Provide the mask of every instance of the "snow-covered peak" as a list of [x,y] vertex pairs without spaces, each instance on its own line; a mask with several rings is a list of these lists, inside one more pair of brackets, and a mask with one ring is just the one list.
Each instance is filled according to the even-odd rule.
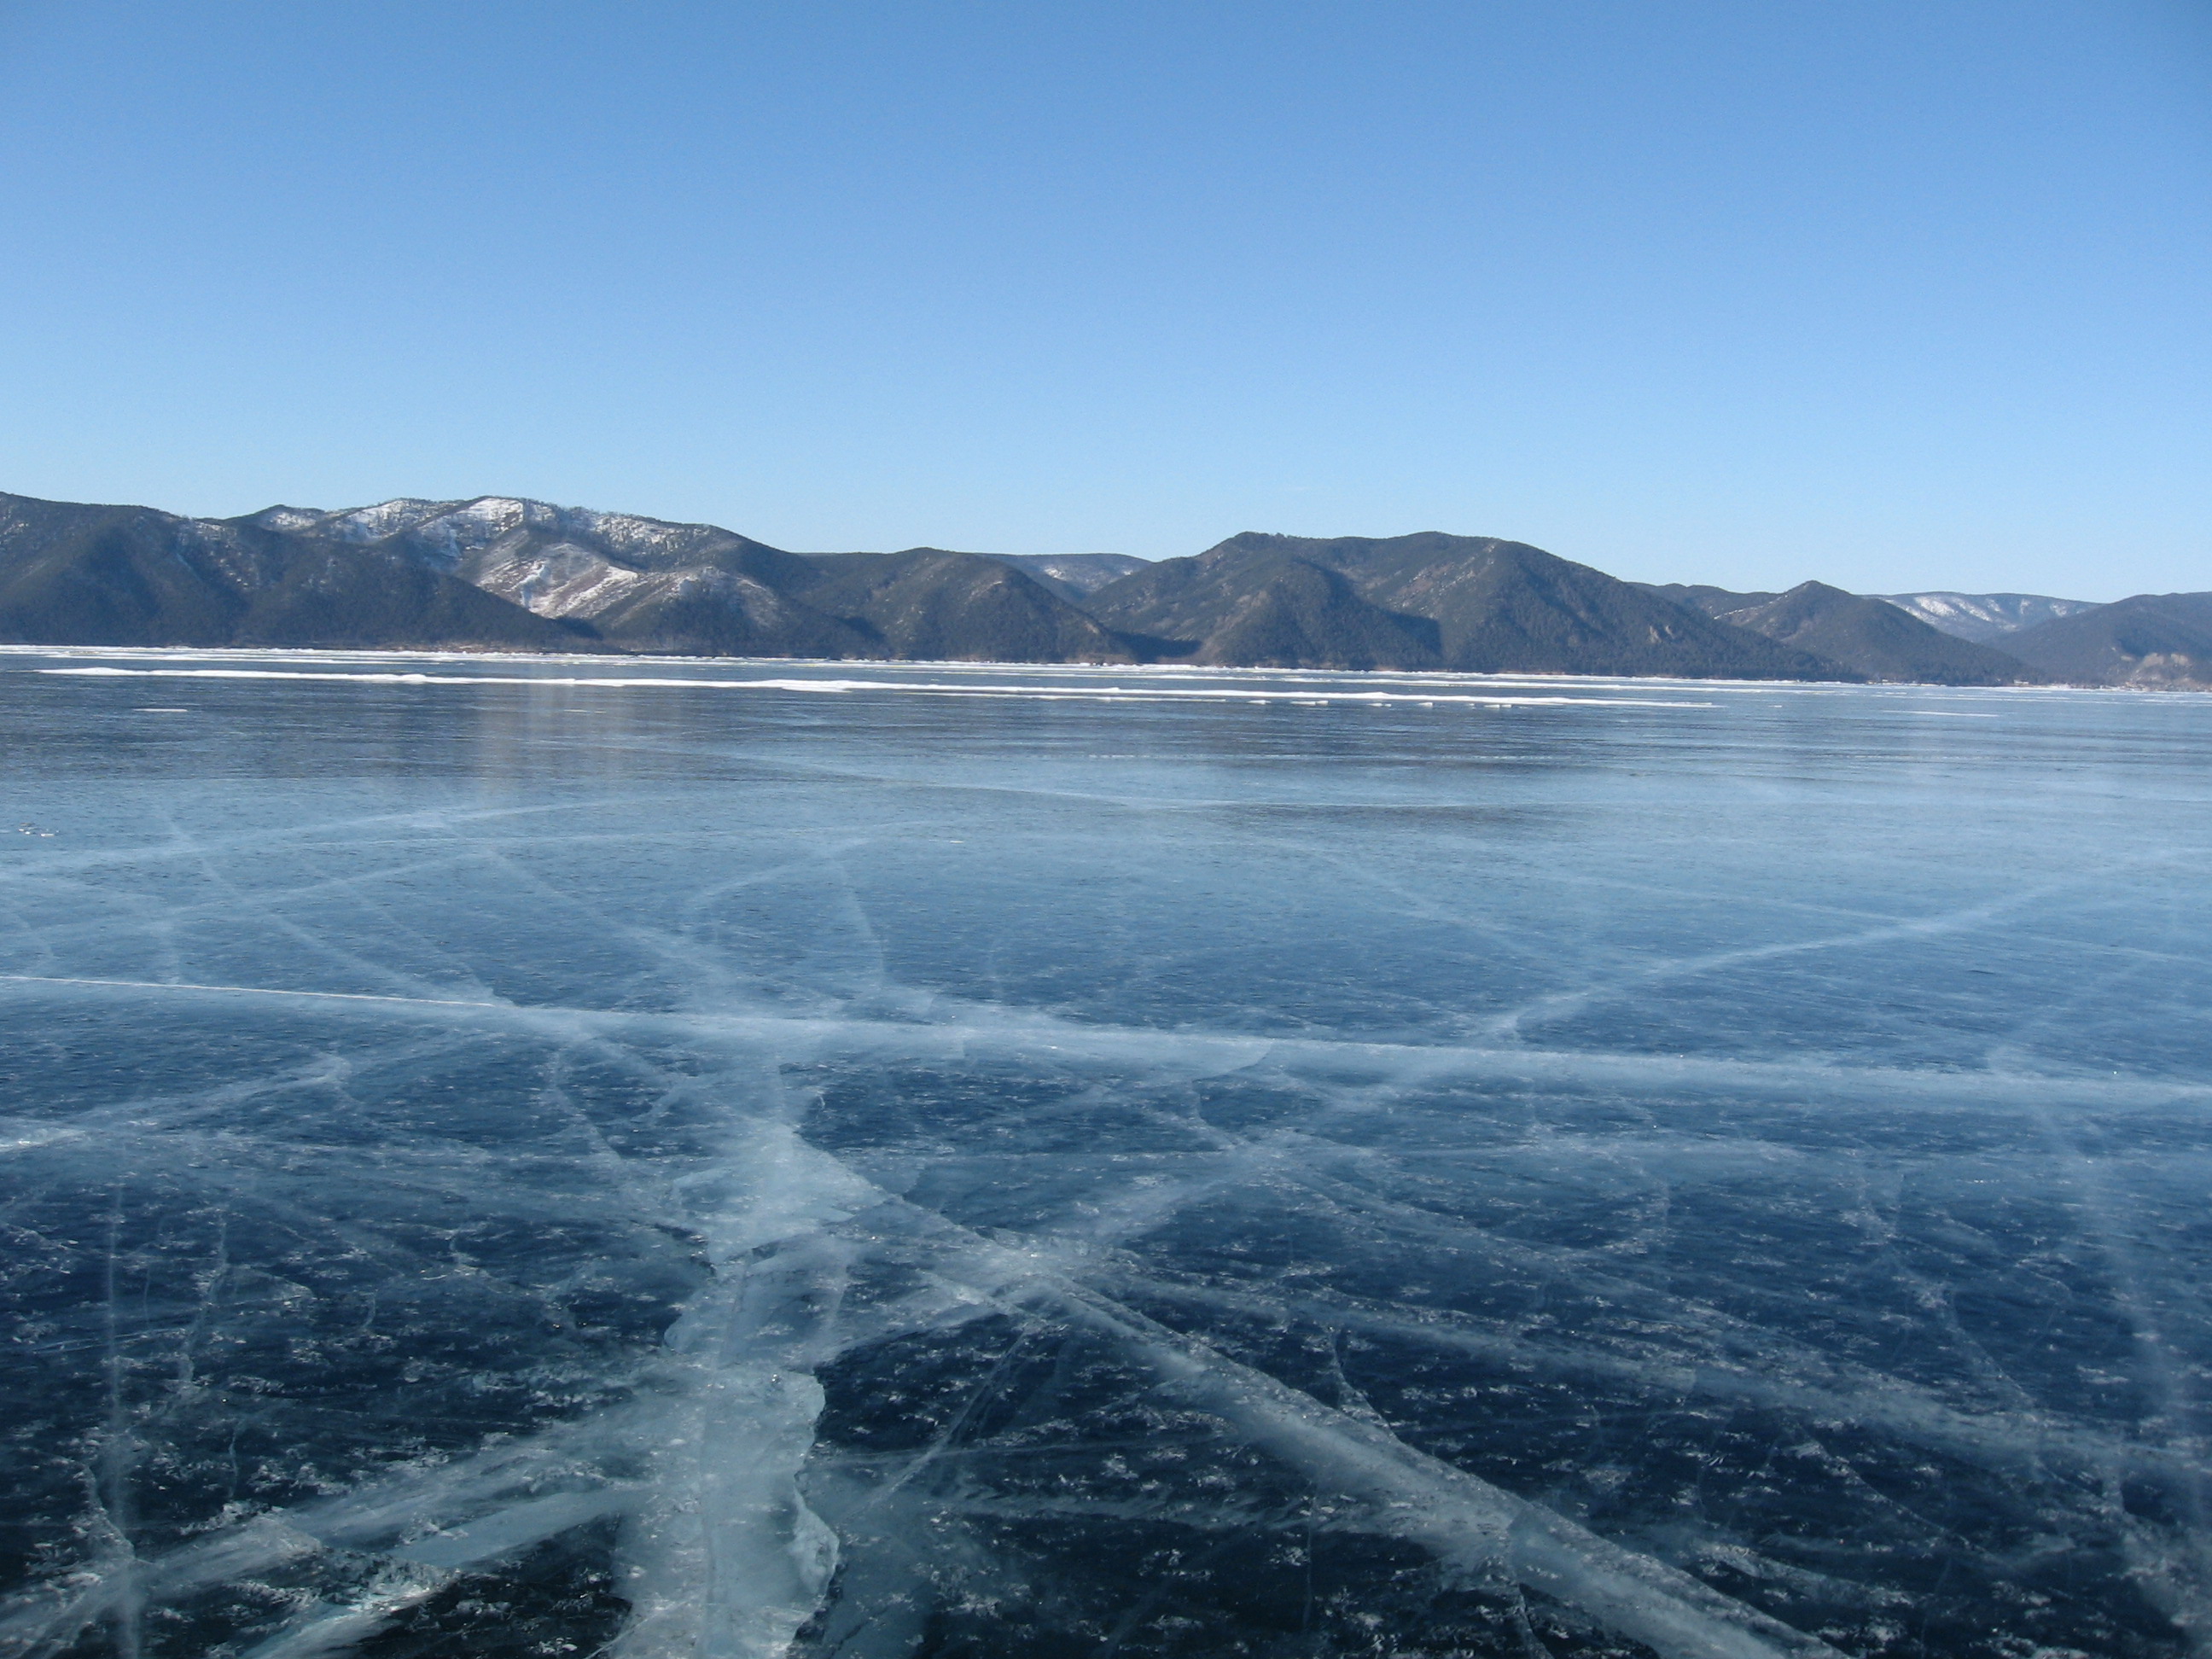
[[1905,611],[1938,629],[1974,641],[1987,642],[2056,618],[2098,607],[2094,603],[2039,595],[2008,592],[1973,594],[1941,589],[1911,593],[1874,595]]
[[659,520],[633,514],[579,508],[568,511],[565,521],[572,532],[581,530],[599,538],[611,551],[619,556],[650,562],[688,556],[698,558],[744,542],[745,538],[714,525]]
[[319,523],[330,516],[322,510],[301,508],[283,505],[276,505],[249,516],[243,521],[255,527],[283,532],[299,532]]
[[326,514],[291,508],[270,508],[256,520],[285,532],[319,530],[354,543],[373,543],[401,537],[416,553],[451,568],[494,552],[495,556],[509,556],[528,544],[551,539],[581,544],[611,560],[665,568],[710,560],[731,549],[748,545],[744,538],[713,525],[678,523],[518,497],[484,495],[464,501],[405,497]]
[[352,541],[377,541],[404,533],[422,549],[451,562],[520,527],[556,529],[562,519],[561,510],[546,503],[520,498],[486,496],[466,501],[433,501],[415,498],[400,498],[331,516],[327,523],[335,532]]

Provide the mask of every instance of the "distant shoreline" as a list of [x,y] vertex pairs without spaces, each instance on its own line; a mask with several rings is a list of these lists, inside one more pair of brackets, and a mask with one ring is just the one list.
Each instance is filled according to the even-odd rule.
[[[1963,686],[1923,681],[1786,680],[1659,675],[1607,675],[1546,671],[1475,671],[1213,665],[1158,662],[1141,664],[969,659],[807,658],[604,651],[558,653],[471,646],[422,647],[57,645],[0,641],[0,659],[44,656],[173,659],[179,661],[310,662],[536,663],[550,666],[637,665],[677,667],[788,668],[1089,675],[1230,680],[1310,677],[1435,686],[1522,684],[1715,688],[1737,691],[1929,691],[1989,693],[2137,692],[2154,695],[2212,695],[2202,687],[2078,683]],[[526,679],[471,675],[469,684],[528,684]],[[586,676],[576,683],[618,682],[618,675]]]

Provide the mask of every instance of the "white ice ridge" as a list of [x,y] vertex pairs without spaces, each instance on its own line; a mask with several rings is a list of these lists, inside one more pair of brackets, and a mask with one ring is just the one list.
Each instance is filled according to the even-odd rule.
[[904,1057],[933,1060],[1037,1055],[1094,1062],[1174,1066],[1211,1075],[1265,1063],[1360,1072],[1374,1069],[1400,1085],[1478,1080],[1642,1089],[1724,1087],[1785,1100],[1908,1100],[1922,1109],[2037,1113],[2053,1105],[2121,1111],[2212,1100],[2212,1084],[2179,1079],[1769,1061],[1528,1046],[1398,1043],[1360,1039],[1251,1035],[1086,1023],[938,996],[914,1019],[788,1016],[765,1012],[599,1008],[289,988],[0,973],[0,984],[68,995],[155,992],[177,998],[240,999],[341,1006],[410,1022],[497,1025],[546,1037],[586,1033],[603,1037],[697,1036],[769,1043],[798,1063],[831,1058]]
[[[2110,701],[2110,691],[2070,687],[1955,687],[1559,673],[1538,671],[1355,670],[1234,666],[1176,663],[1131,664],[999,662],[967,659],[851,659],[672,654],[501,651],[496,661],[594,668],[612,663],[684,669],[740,666],[773,671],[859,660],[889,672],[951,671],[980,677],[1134,679],[1229,686],[1254,684],[1378,685],[1441,688],[1486,686],[1680,691],[1765,701],[1813,699],[1834,703],[1840,697],[1864,705],[1924,704],[1932,696],[1951,702],[2007,704]],[[337,667],[406,661],[477,670],[487,660],[483,652],[416,648],[359,650],[328,647],[58,646],[0,643],[0,662],[10,658],[160,663],[246,664],[283,667],[310,664]]]
[[512,685],[616,690],[668,689],[769,691],[837,695],[866,692],[1057,702],[1128,701],[1190,701],[1249,703],[1515,707],[1711,708],[1713,703],[1683,699],[1469,692],[1453,688],[1357,690],[1336,683],[1285,690],[1243,686],[1209,687],[1054,685],[1014,686],[982,680],[959,682],[794,678],[716,679],[684,677],[521,676],[436,674],[417,672],[335,672],[283,669],[135,668],[95,665],[38,669],[48,675],[263,681],[337,682],[419,686]]

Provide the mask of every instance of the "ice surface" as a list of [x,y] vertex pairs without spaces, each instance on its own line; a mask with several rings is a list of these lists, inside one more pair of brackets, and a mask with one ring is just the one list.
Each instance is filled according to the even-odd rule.
[[2212,700],[2189,696],[1217,672],[349,657],[0,652],[7,821],[37,828],[0,844],[0,1279],[9,1328],[0,1654],[30,1656],[2177,1656],[2212,1651],[2207,1477]]

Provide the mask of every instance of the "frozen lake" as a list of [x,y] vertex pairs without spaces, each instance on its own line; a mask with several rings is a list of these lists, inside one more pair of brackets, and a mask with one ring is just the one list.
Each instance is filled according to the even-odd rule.
[[2212,1339],[2212,697],[1110,669],[0,652],[0,1211],[5,1342],[0,1653],[32,1659],[587,1655],[1319,1659],[1319,1656],[2141,1656],[2212,1653],[2207,1372]]

